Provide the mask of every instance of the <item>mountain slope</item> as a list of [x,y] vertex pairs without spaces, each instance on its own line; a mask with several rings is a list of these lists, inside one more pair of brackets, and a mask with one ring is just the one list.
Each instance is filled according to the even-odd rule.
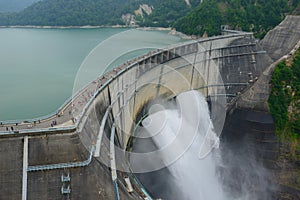
[[[262,0],[44,0],[35,3],[22,11],[12,14],[8,14],[0,13],[0,25],[4,26],[15,25],[59,26],[109,25],[129,25],[173,27],[179,31],[191,35],[201,35],[206,34],[210,36],[220,34],[220,29],[221,25],[228,25],[234,29],[240,29],[244,31],[253,31],[256,37],[262,38],[267,32],[281,22],[286,15],[294,10],[300,2],[300,0],[274,0],[270,1]],[[35,0],[22,0],[25,1],[37,1]]]
[[145,18],[140,20],[140,25],[143,26],[157,26],[168,27],[178,19],[184,16],[193,10],[201,1],[199,0],[181,0],[177,1],[173,0],[155,0],[150,3],[154,8],[153,11],[150,15],[146,15]]
[[36,2],[40,0],[0,0],[0,12],[13,12],[22,10],[27,7]]
[[10,22],[11,24],[24,25],[45,25],[54,26],[77,25],[79,26],[84,25],[93,25],[112,24],[116,24],[120,22],[120,18],[114,17],[120,15],[122,11],[122,7],[118,6],[124,4],[127,0],[45,0],[34,4],[21,12],[15,15]]
[[[136,17],[138,22],[143,25],[152,25],[169,26],[173,21],[185,15],[201,1],[199,0],[188,0],[190,1],[182,0],[147,0],[45,0],[36,3],[22,11],[16,14],[4,14],[0,15],[0,25],[33,25],[66,26],[98,25],[104,25],[123,24],[122,15],[128,14],[134,18]],[[151,9],[151,13],[146,13],[142,11],[141,15],[134,13],[142,5],[146,5]]]
[[267,33],[271,29],[282,21],[285,15],[295,9],[300,2],[300,0],[274,0],[270,1],[260,0],[204,0],[203,3],[199,4],[195,9],[186,16],[176,21],[173,26],[179,31],[189,34],[202,35],[206,32],[209,35],[215,35],[220,34],[220,26],[226,24],[236,29],[241,29],[245,31],[253,31],[257,37],[261,37]]

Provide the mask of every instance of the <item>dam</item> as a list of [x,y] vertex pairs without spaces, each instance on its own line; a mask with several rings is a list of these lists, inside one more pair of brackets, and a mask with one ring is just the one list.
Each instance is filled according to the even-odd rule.
[[[210,108],[211,118],[217,134],[228,139],[222,132],[230,132],[236,139],[238,134],[231,131],[243,115],[249,124],[243,127],[245,131],[253,124],[261,124],[256,120],[256,115],[261,115],[255,112],[250,116],[239,113],[232,114],[237,119],[232,121],[226,119],[226,113],[230,113],[238,107],[243,95],[247,93],[273,61],[251,33],[239,32],[231,32],[224,29],[224,35],[192,41],[162,49],[152,51],[147,54],[127,62],[93,81],[76,94],[59,109],[55,115],[29,121],[7,122],[2,122],[0,129],[0,156],[1,160],[0,173],[1,180],[0,199],[148,199],[155,199],[154,194],[149,185],[143,183],[143,177],[136,176],[128,163],[128,156],[134,146],[137,136],[135,131],[142,121],[149,113],[149,107],[159,99],[170,101],[175,101],[179,94],[192,90],[200,92],[206,99]],[[253,141],[259,140],[261,145],[256,149],[266,165],[271,167],[276,155],[276,150],[273,145],[276,141],[272,120],[266,115],[264,119],[269,128],[262,127],[257,130],[258,134],[252,137]],[[134,171],[138,173],[148,172],[154,169],[148,168],[141,171]]]

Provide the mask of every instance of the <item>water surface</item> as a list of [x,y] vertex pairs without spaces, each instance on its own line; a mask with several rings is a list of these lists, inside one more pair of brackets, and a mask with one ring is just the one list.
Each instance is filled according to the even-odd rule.
[[[42,29],[20,28],[2,28],[0,32],[0,120],[27,119],[46,115],[57,110],[72,93],[74,80],[76,76],[77,72],[86,56],[100,43],[112,36],[128,30],[123,28],[76,29]],[[183,41],[178,37],[169,35],[164,31],[152,31],[150,38],[148,34],[142,34],[146,31],[134,30],[130,33],[140,36],[133,42],[147,46],[157,45],[163,47]],[[129,53],[122,58],[117,60],[112,67],[121,62],[145,52],[143,50]],[[123,41],[122,45],[128,44],[132,45],[132,41]],[[108,68],[99,63],[99,67]],[[117,43],[111,48],[118,48]],[[104,51],[101,56],[107,56]],[[99,75],[95,73],[95,77]]]

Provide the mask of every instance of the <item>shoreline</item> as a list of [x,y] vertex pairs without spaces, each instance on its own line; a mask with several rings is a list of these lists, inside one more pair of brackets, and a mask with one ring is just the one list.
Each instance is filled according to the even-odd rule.
[[162,27],[139,27],[135,28],[138,30],[153,31],[169,31],[169,33],[167,34],[177,36],[183,39],[188,40],[198,39],[199,37],[192,35],[188,35],[178,31],[176,31],[176,29],[169,27],[168,28]]
[[89,29],[108,28],[129,28],[146,31],[169,31],[169,33],[167,34],[177,36],[183,39],[188,40],[198,39],[200,37],[193,35],[187,35],[181,32],[177,31],[176,30],[176,29],[170,27],[164,28],[166,27],[141,27],[137,26],[119,25],[105,25],[93,26],[89,25],[79,26],[44,26],[26,25],[14,25],[10,26],[0,26],[0,29],[5,28],[21,28],[40,29]]
[[112,26],[105,25],[93,26],[89,25],[79,26],[44,26],[26,25],[11,25],[9,26],[0,26],[0,28],[24,28],[41,29],[89,29],[106,28],[134,28],[136,27],[132,27],[124,25],[110,25]]

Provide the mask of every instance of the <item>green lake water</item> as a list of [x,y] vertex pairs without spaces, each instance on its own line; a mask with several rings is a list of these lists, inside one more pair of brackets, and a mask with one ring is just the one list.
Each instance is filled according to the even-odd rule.
[[[144,53],[154,48],[161,48],[184,41],[176,36],[168,35],[166,31],[145,31],[133,29],[115,28],[83,29],[41,29],[19,28],[4,28],[0,30],[0,121],[9,120],[34,118],[46,115],[51,113],[58,109],[72,94],[75,80],[79,80],[80,84],[83,85],[91,81],[102,73],[131,58]],[[92,59],[96,65],[91,67],[89,63]],[[88,62],[83,62],[88,55],[92,55],[85,60]],[[96,55],[97,59],[92,58]],[[111,60],[112,64],[108,65]]]

